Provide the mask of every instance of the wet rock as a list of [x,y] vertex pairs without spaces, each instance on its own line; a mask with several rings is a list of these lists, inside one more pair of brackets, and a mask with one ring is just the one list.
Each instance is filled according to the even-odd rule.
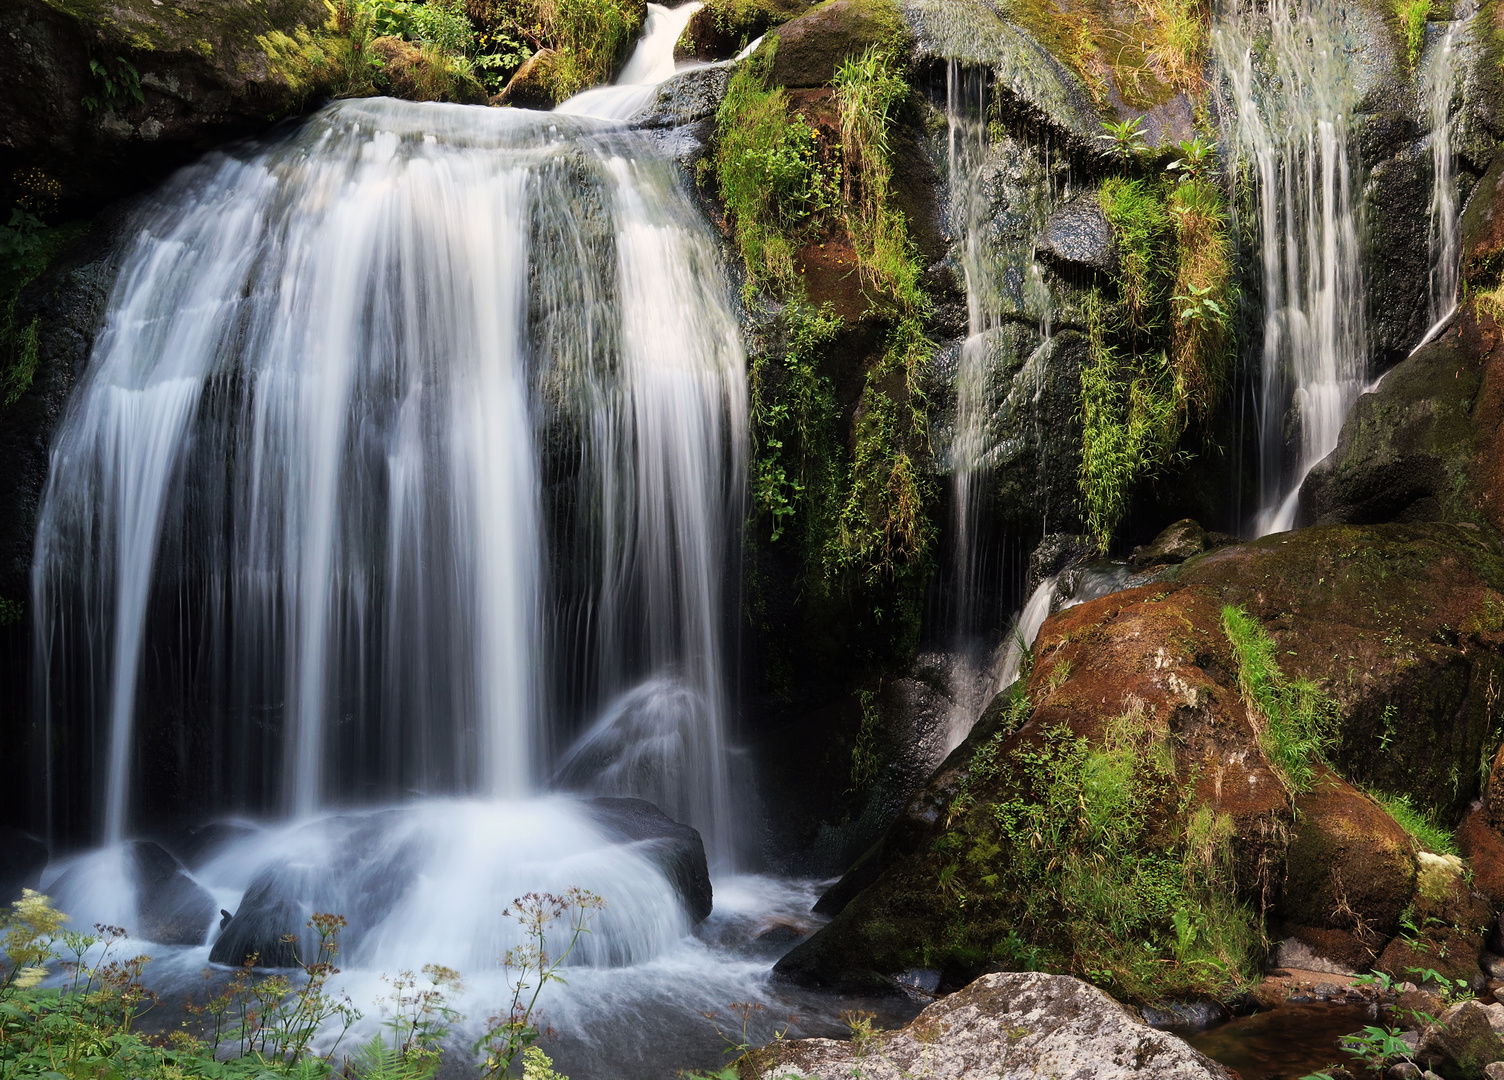
[[1197,521],[1187,518],[1173,523],[1158,534],[1150,544],[1135,547],[1129,561],[1130,565],[1143,568],[1181,563],[1206,551],[1238,542],[1236,538],[1223,533],[1207,532]]
[[595,821],[620,841],[642,844],[673,885],[694,922],[701,922],[710,915],[713,905],[713,896],[703,841],[697,830],[673,820],[652,803],[636,798],[603,797],[587,800],[585,806]]
[[790,1074],[823,1080],[846,1080],[857,1072],[867,1080],[894,1080],[915,1074],[942,1080],[998,1075],[1005,1062],[1006,1077],[1047,1076],[1060,1080],[1114,1080],[1131,1076],[1137,1080],[1228,1080],[1229,1072],[1175,1036],[1149,1027],[1129,1010],[1095,987],[1067,976],[1038,973],[987,974],[961,990],[927,1007],[912,1023],[895,1031],[878,1033],[865,1047],[826,1038],[780,1042],[748,1054],[740,1063],[741,1075],[770,1080]]
[[1366,945],[1363,941],[1345,930],[1287,924],[1284,931],[1287,937],[1276,946],[1275,960],[1279,967],[1341,975],[1354,975],[1370,966],[1376,955],[1376,949],[1383,946],[1383,937]]
[[1439,1072],[1449,1080],[1480,1080],[1487,1065],[1504,1059],[1504,1043],[1494,1032],[1487,1013],[1475,1002],[1466,1002],[1450,1013],[1445,1022],[1430,1025],[1423,1031],[1414,1056],[1417,1063]]
[[1069,567],[1086,561],[1098,555],[1098,549],[1091,537],[1081,534],[1053,533],[1045,535],[1030,555],[1028,575],[1024,592],[1031,595],[1044,579],[1058,574]]
[[49,849],[43,841],[18,829],[8,826],[0,826],[0,906],[7,905],[20,898],[24,889],[36,889],[49,858]]
[[1394,1011],[1402,1027],[1408,1030],[1420,1030],[1434,1019],[1441,1016],[1445,1008],[1442,998],[1427,990],[1416,988],[1407,990],[1399,994],[1395,1002]]
[[894,975],[893,980],[906,994],[918,1000],[934,999],[942,980],[942,973],[934,969],[914,968]]
[[1230,1015],[1227,1009],[1217,1002],[1169,1002],[1162,1005],[1141,1007],[1139,1011],[1143,1019],[1149,1026],[1163,1030],[1174,1029],[1204,1030],[1228,1020]]
[[1421,1080],[1423,1073],[1420,1067],[1410,1062],[1402,1062],[1388,1068],[1384,1073],[1386,1080]]
[[209,961],[237,967],[250,963],[262,968],[285,968],[312,961],[318,952],[318,936],[306,925],[316,912],[343,915],[350,925],[341,935],[341,954],[348,957],[359,948],[362,935],[391,911],[415,880],[410,838],[391,839],[387,831],[397,819],[394,813],[329,818],[309,824],[292,839],[298,853],[268,864],[255,873],[235,913],[213,944]]
[[1064,274],[1099,274],[1110,275],[1118,271],[1119,255],[1115,234],[1102,209],[1097,194],[1092,193],[1076,198],[1052,214],[1037,242],[1036,254]]
[[771,34],[778,43],[769,79],[770,84],[794,88],[820,87],[830,83],[838,66],[846,59],[859,55],[869,46],[885,40],[895,28],[887,7],[854,0],[828,0],[800,17],[784,24]]
[[167,844],[168,848],[188,869],[196,871],[230,845],[259,833],[261,828],[246,821],[224,820],[207,823],[188,829],[181,835]]
[[714,116],[727,89],[730,75],[729,68],[724,65],[713,65],[692,69],[675,75],[659,86],[654,101],[633,119],[632,126],[642,128],[658,128],[677,127]]
[[173,855],[156,843],[148,841],[134,841],[129,846],[130,867],[137,896],[137,926],[128,928],[133,935],[158,944],[195,946],[203,944],[218,907],[209,893],[195,882]]

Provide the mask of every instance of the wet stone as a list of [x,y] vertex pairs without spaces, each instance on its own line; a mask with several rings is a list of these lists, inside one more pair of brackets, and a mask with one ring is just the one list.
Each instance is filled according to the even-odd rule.
[[1037,242],[1036,253],[1062,273],[1081,272],[1111,274],[1117,271],[1119,258],[1115,236],[1096,195],[1092,193],[1073,200],[1054,213],[1048,220]]

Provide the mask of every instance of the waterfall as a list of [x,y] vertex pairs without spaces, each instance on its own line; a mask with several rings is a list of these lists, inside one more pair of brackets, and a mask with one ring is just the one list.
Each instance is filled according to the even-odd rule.
[[[1261,381],[1257,397],[1260,455],[1260,509],[1254,525],[1259,536],[1293,526],[1299,487],[1308,471],[1335,447],[1345,415],[1362,388],[1367,356],[1354,172],[1349,159],[1349,117],[1356,105],[1357,82],[1345,48],[1342,11],[1336,0],[1230,0],[1215,21],[1212,38],[1232,107],[1225,119],[1225,139],[1238,162],[1251,173],[1263,313]],[[1291,413],[1299,433],[1286,445]]]
[[1433,182],[1428,224],[1429,281],[1428,310],[1429,329],[1422,342],[1429,339],[1457,307],[1461,253],[1460,217],[1456,179],[1454,175],[1452,141],[1454,118],[1452,108],[1461,69],[1461,46],[1467,19],[1459,19],[1448,23],[1426,58],[1420,85],[1421,102],[1429,125],[1428,140],[1432,164]]
[[677,72],[674,50],[691,18],[704,5],[698,0],[693,0],[673,9],[652,3],[647,4],[647,17],[640,42],[614,84],[582,91],[556,107],[556,112],[607,119],[626,120],[650,103],[657,86]]
[[[537,789],[557,749],[639,686],[678,688],[658,767],[674,773],[672,792],[643,790],[635,774],[615,783],[611,793],[659,795],[724,854],[731,825],[724,648],[744,497],[746,394],[735,316],[714,243],[670,163],[620,127],[554,114],[375,101],[335,103],[283,138],[215,154],[180,174],[140,210],[97,344],[56,438],[38,526],[32,605],[46,722],[60,738],[83,732],[66,767],[87,772],[92,740],[104,838],[122,840],[141,811],[141,770],[168,771],[188,808],[308,814],[331,805],[445,791],[515,799]],[[589,688],[573,697],[556,691],[587,667]]]

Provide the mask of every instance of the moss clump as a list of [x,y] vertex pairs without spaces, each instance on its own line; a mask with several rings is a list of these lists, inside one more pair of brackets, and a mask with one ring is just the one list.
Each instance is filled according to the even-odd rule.
[[534,54],[545,64],[538,77],[543,87],[541,98],[551,104],[590,87],[607,83],[627,55],[633,39],[645,21],[646,5],[632,0],[469,0],[469,13],[478,30],[473,54],[475,67],[491,91],[499,92],[513,73]]
[[1071,972],[1134,1001],[1224,996],[1252,983],[1263,942],[1256,913],[1236,899],[1232,854],[1233,822],[1210,808],[1189,809],[1176,776],[1173,737],[1165,720],[1132,703],[1094,743],[1060,726],[1016,745],[1003,730],[976,750],[964,793],[953,805],[948,830],[935,846],[941,860],[935,887],[954,901],[957,917],[948,942],[930,944],[930,960],[975,970],[988,966]]
[[1432,0],[1397,0],[1394,9],[1405,44],[1407,61],[1412,70],[1416,67],[1425,43],[1426,26],[1432,7]]
[[1287,680],[1275,659],[1275,643],[1261,625],[1241,608],[1228,605],[1222,612],[1222,625],[1237,661],[1239,686],[1249,710],[1260,723],[1259,744],[1272,767],[1293,793],[1310,790],[1316,778],[1318,765],[1324,762],[1326,753],[1337,742],[1337,704],[1308,679]]
[[1120,263],[1113,297],[1096,288],[1085,301],[1090,359],[1082,372],[1081,409],[1083,444],[1079,478],[1088,530],[1105,549],[1123,518],[1135,487],[1191,453],[1180,445],[1191,422],[1204,421],[1222,398],[1233,342],[1230,317],[1234,303],[1225,201],[1219,188],[1196,175],[1174,185],[1168,180],[1115,177],[1104,180],[1098,197],[1118,241]]

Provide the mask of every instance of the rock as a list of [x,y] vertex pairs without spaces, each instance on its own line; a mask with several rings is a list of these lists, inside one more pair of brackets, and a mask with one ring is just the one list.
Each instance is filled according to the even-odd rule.
[[896,28],[897,17],[887,6],[854,0],[826,0],[798,18],[786,23],[769,35],[778,42],[769,79],[770,84],[794,88],[820,87],[830,83],[837,68],[844,60],[861,54],[867,47],[885,41]]
[[1484,1067],[1482,1075],[1488,1080],[1504,1080],[1504,1061],[1490,1063]]
[[1344,930],[1287,924],[1285,928],[1286,939],[1278,943],[1275,953],[1275,962],[1277,967],[1341,975],[1354,975],[1370,966],[1375,958],[1375,951],[1352,934]]
[[[1298,924],[1358,934],[1367,954],[1330,957],[1361,969],[1370,965],[1385,941],[1399,929],[1399,917],[1410,903],[1416,887],[1416,863],[1411,840],[1404,830],[1380,807],[1330,770],[1322,769],[1313,788],[1296,798],[1298,815],[1289,847],[1281,910],[1288,919]],[[1311,934],[1302,940],[1316,950],[1323,940]]]
[[383,63],[377,79],[394,96],[414,101],[443,101],[479,105],[487,104],[488,97],[483,87],[473,76],[446,70],[421,49],[409,42],[395,36],[384,36],[373,41],[369,49]]
[[1045,578],[1056,575],[1070,566],[1082,563],[1097,556],[1099,552],[1095,542],[1088,536],[1080,534],[1052,533],[1044,536],[1030,554],[1028,574],[1024,592],[1030,596]]
[[1128,562],[1135,567],[1149,567],[1181,563],[1194,556],[1215,548],[1238,542],[1236,538],[1220,533],[1208,533],[1194,520],[1187,518],[1173,523],[1158,534],[1150,544],[1136,547]]
[[1420,1030],[1443,1014],[1445,1007],[1441,998],[1427,990],[1416,988],[1401,992],[1395,1001],[1394,1010],[1402,1026],[1408,1030]]
[[713,895],[703,841],[697,830],[671,819],[656,806],[642,799],[602,797],[586,801],[585,806],[593,818],[610,834],[622,841],[643,844],[677,891],[692,920],[697,923],[707,918],[713,908]]
[[734,2],[727,0],[714,0],[693,14],[675,47],[674,58],[713,61],[732,57],[769,30],[808,10],[807,0],[757,0]]
[[714,116],[726,92],[729,81],[729,68],[723,65],[711,65],[684,71],[672,77],[659,86],[654,101],[633,118],[632,126],[640,128],[658,128],[677,127]]
[[963,989],[925,1008],[915,1020],[899,1030],[878,1033],[865,1046],[826,1038],[777,1042],[747,1055],[739,1064],[740,1075],[772,1080],[790,1075],[823,1080],[845,1080],[858,1073],[866,1080],[894,1080],[915,1075],[941,1080],[986,1076],[1006,1080],[1049,1076],[1055,1080],[1110,1080],[1132,1077],[1136,1080],[1229,1080],[1230,1073],[1177,1037],[1145,1025],[1133,1012],[1091,985],[1066,976],[1030,972],[987,974]]
[[1103,213],[1099,199],[1094,192],[1072,200],[1051,215],[1036,244],[1036,254],[1063,274],[1082,273],[1111,275],[1117,271],[1119,260],[1118,247],[1113,229]]
[[514,73],[501,93],[490,99],[490,104],[497,105],[504,104],[518,107],[544,109],[552,107],[556,99],[551,67],[557,54],[553,49],[540,49],[525,61]]
[[24,889],[35,889],[39,887],[41,875],[49,859],[48,846],[38,838],[10,826],[0,826],[0,906],[8,905],[21,898]]
[[1482,989],[1486,980],[1477,963],[1484,932],[1492,914],[1486,901],[1472,890],[1463,875],[1463,865],[1458,857],[1422,852],[1418,855],[1419,870],[1409,937],[1396,937],[1385,949],[1374,966],[1395,976],[1415,974],[1429,968],[1455,984],[1459,982],[1475,991]]
[[1144,1006],[1139,1009],[1140,1015],[1149,1026],[1161,1029],[1205,1030],[1230,1019],[1229,1011],[1219,1003],[1210,1001],[1196,1002],[1169,1002],[1159,1006]]
[[1421,1068],[1411,1062],[1406,1061],[1389,1067],[1385,1072],[1386,1080],[1421,1080],[1423,1074]]
[[319,940],[307,925],[314,913],[342,914],[349,922],[340,937],[341,953],[348,957],[359,947],[361,937],[393,908],[417,878],[412,866],[412,836],[391,844],[386,831],[398,820],[394,812],[328,818],[310,823],[291,837],[287,856],[262,867],[254,875],[234,915],[212,945],[210,962],[237,967],[251,963],[262,968],[287,968],[314,960]]
[[1504,1060],[1504,1043],[1494,1032],[1487,1013],[1475,1002],[1466,1002],[1453,1012],[1446,1022],[1429,1025],[1422,1034],[1414,1056],[1418,1063],[1437,1071],[1450,1080],[1480,1080],[1488,1063]]
[[[225,0],[173,5],[154,0],[113,0],[108,4],[9,0],[0,7],[0,36],[7,62],[0,66],[0,176],[24,167],[38,167],[59,183],[66,203],[90,209],[145,187],[215,145],[265,128],[335,90],[350,60],[350,41],[324,30],[330,11],[318,0],[282,0],[271,5]],[[139,82],[140,100],[127,89],[111,95],[89,65],[100,62],[116,86]]]
[[157,944],[196,946],[203,944],[215,917],[217,906],[210,894],[193,880],[175,857],[159,845],[149,841],[134,841],[129,844],[130,867],[136,891],[138,925],[129,929],[133,935]]
[[171,851],[188,869],[196,871],[210,861],[229,845],[260,833],[262,829],[249,822],[231,819],[206,823],[189,829],[167,845]]
[[[1497,760],[1487,785],[1488,807],[1474,806],[1465,814],[1456,831],[1458,847],[1468,862],[1474,886],[1494,901],[1496,907],[1504,906],[1504,840],[1490,823],[1493,813],[1493,794],[1496,790]],[[1495,938],[1497,944],[1504,945],[1504,938]],[[1504,978],[1504,967],[1497,977]]]

